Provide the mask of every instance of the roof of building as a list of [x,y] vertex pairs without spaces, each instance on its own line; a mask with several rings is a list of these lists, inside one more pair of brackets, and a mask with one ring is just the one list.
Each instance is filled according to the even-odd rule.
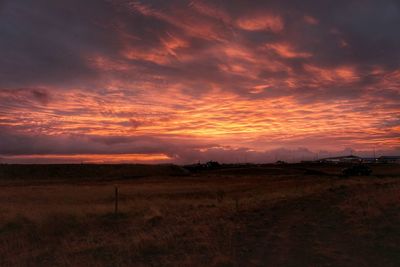
[[338,159],[336,160],[345,159],[361,159],[360,157],[352,155],[348,155],[350,156],[342,156],[334,157],[324,158],[320,160],[333,160]]

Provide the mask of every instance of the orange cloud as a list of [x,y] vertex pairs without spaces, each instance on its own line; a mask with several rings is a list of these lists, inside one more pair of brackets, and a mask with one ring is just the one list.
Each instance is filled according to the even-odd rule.
[[176,57],[178,56],[177,54],[177,50],[184,48],[189,46],[188,42],[183,39],[177,37],[172,35],[169,33],[167,33],[167,37],[165,38],[161,38],[161,40],[165,48],[168,52],[170,54]]
[[107,57],[102,55],[95,55],[93,56],[89,56],[88,59],[88,63],[92,65],[94,68],[99,69],[105,71],[119,71],[124,72],[129,70],[130,66],[122,62],[113,60],[113,59]]
[[207,3],[201,0],[195,0],[190,2],[190,6],[194,8],[195,10],[201,14],[220,20],[227,24],[231,24],[231,17],[225,12],[219,8],[216,7],[210,3]]
[[303,52],[299,52],[294,49],[291,44],[285,43],[275,43],[271,44],[267,44],[266,47],[271,50],[278,54],[280,56],[284,58],[307,58],[312,57],[312,54],[311,53]]
[[140,13],[145,16],[152,17],[156,18],[160,20],[168,23],[184,31],[189,35],[209,40],[224,40],[224,33],[220,31],[217,23],[208,20],[194,14],[192,15],[188,13],[188,10],[178,9],[172,9],[173,12],[168,13],[162,10],[159,10],[151,7],[138,1],[132,1],[129,6],[132,10]]
[[237,24],[239,28],[250,31],[261,31],[261,30],[274,32],[276,33],[281,31],[284,29],[284,25],[283,21],[281,17],[277,15],[266,15],[258,16],[260,15],[256,16],[252,16],[239,18],[237,21]]
[[315,18],[311,16],[307,15],[304,16],[304,20],[307,24],[314,25],[318,25],[319,23],[319,21]]
[[359,80],[359,76],[355,69],[353,67],[349,66],[343,66],[332,69],[318,67],[313,65],[307,64],[304,67],[306,71],[307,71],[315,77],[315,79],[321,80],[327,82],[336,82],[340,81],[349,82],[354,82],[358,80]]
[[[393,117],[392,110],[376,109],[373,117],[367,112],[353,110],[354,106],[363,106],[365,99],[359,99],[358,102],[338,100],[330,103],[313,103],[298,105],[295,98],[288,96],[275,99],[246,99],[234,94],[216,89],[200,96],[192,97],[177,89],[161,95],[155,94],[151,91],[143,91],[140,95],[140,99],[134,100],[122,96],[123,91],[111,91],[104,95],[80,91],[66,92],[58,95],[45,107],[34,104],[26,109],[22,107],[14,108],[10,106],[7,111],[7,116],[0,116],[0,126],[13,127],[23,133],[31,135],[60,136],[65,135],[111,137],[116,136],[130,138],[144,136],[174,140],[184,146],[184,140],[200,140],[234,148],[245,146],[258,150],[273,149],[286,144],[289,148],[307,144],[312,149],[335,149],[339,146],[365,147],[373,144],[387,147],[396,146],[396,140],[387,135],[387,128],[376,128],[380,123]],[[116,161],[120,162],[137,161],[165,161],[173,160],[164,154],[131,154],[111,155],[97,154],[95,155],[60,155],[66,160],[83,160],[89,162]],[[262,94],[274,89],[275,84],[258,84],[251,89],[251,93]],[[354,74],[345,69],[337,72],[334,77],[342,76],[346,79]],[[322,136],[336,140],[331,142],[311,141],[320,139]],[[6,96],[1,99],[3,104]],[[396,125],[391,130],[396,131]],[[308,141],[300,141],[304,139],[311,139]],[[83,110],[81,104],[85,103]]]

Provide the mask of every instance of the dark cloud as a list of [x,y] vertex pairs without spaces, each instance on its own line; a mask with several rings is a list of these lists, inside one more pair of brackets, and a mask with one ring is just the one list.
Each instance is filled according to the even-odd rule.
[[[110,160],[113,161],[112,155],[127,154],[141,154],[145,155],[152,154],[163,154],[169,157],[168,161],[180,164],[200,162],[205,162],[211,160],[228,163],[237,162],[254,162],[258,163],[273,162],[280,160],[291,162],[296,162],[302,160],[314,160],[319,158],[342,155],[347,155],[354,153],[360,156],[370,156],[373,150],[358,150],[350,148],[344,148],[343,150],[323,151],[324,150],[314,152],[302,147],[289,149],[284,148],[262,151],[255,151],[251,149],[242,147],[238,148],[226,146],[219,146],[215,144],[192,141],[183,143],[179,142],[174,142],[143,136],[128,137],[118,136],[103,137],[99,136],[60,136],[56,137],[46,136],[30,136],[18,135],[7,133],[3,128],[0,137],[0,154],[3,162],[33,163],[48,162],[52,158],[42,158],[41,155],[78,155],[82,158],[62,159],[55,158],[52,162],[58,162],[64,160],[79,162],[85,159],[85,155],[111,155]],[[390,150],[380,150],[376,151],[377,155],[394,155],[399,152],[399,148]],[[30,158],[17,157],[30,154]]]
[[[299,51],[312,53],[312,57],[305,59],[297,58],[272,58],[282,64],[286,65],[299,75],[305,75],[302,67],[305,63],[330,68],[350,64],[362,69],[377,65],[391,70],[399,68],[400,37],[392,31],[400,24],[399,4],[394,1],[343,1],[293,1],[289,3],[278,1],[220,1],[216,3],[209,1],[119,1],[55,1],[41,0],[33,3],[18,0],[4,1],[0,19],[0,33],[2,37],[0,51],[3,62],[0,71],[2,87],[42,86],[55,85],[62,87],[68,85],[95,84],[100,77],[104,78],[103,70],[92,67],[91,57],[104,56],[133,68],[138,68],[148,76],[163,76],[167,79],[178,79],[202,90],[208,87],[193,84],[215,83],[240,94],[248,89],[250,78],[221,71],[220,66],[229,60],[223,54],[223,48],[215,52],[211,51],[225,42],[235,43],[259,54],[253,55],[268,64],[270,59],[258,49],[268,43],[283,42],[294,44]],[[256,16],[262,14],[272,14],[283,17],[284,27],[281,33],[241,31],[234,22],[243,17]],[[283,70],[272,71],[260,70],[259,79],[268,79],[272,76],[278,79],[286,79],[288,74]],[[315,17],[317,25],[310,25],[302,21],[305,15]],[[179,40],[186,42],[180,46],[165,48],[166,43]],[[123,79],[132,79],[132,73],[127,75],[115,70],[113,75]],[[186,55],[194,59],[183,62],[179,58]],[[136,53],[128,58],[124,57],[129,50]],[[362,79],[371,79],[368,74],[360,74]],[[249,59],[234,59],[237,64]],[[321,90],[331,90],[330,85],[325,85]],[[229,80],[237,86],[229,85]]]
[[72,135],[52,136],[17,134],[2,128],[0,146],[1,144],[0,155],[18,155],[31,154],[42,155],[51,154],[55,155],[62,154],[107,154],[130,153],[146,154],[151,153],[166,153],[171,149],[163,141],[155,138],[145,136],[125,137],[112,136],[110,137],[92,136]]

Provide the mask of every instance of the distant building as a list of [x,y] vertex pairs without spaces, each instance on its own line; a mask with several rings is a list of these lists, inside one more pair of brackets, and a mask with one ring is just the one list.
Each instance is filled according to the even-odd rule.
[[400,164],[400,156],[382,156],[378,158],[378,162],[381,163],[395,163]]
[[321,159],[320,158],[319,162],[326,163],[358,163],[362,162],[362,158],[352,155],[347,156],[333,157]]

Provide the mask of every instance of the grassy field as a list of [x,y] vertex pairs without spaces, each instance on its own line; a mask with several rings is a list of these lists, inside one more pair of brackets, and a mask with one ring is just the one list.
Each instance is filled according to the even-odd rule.
[[[27,179],[20,175],[18,179],[9,175],[17,171],[3,171],[0,181],[0,266],[227,266],[400,266],[400,165],[375,165],[373,176],[346,178],[339,176],[339,166],[316,166],[271,166],[216,170],[190,174],[174,169],[166,177],[153,170],[150,176],[142,169],[141,175],[122,175],[123,179],[106,175],[107,179],[69,179],[58,173],[49,178],[49,174],[43,174],[43,180],[36,174],[35,179]],[[119,188],[119,213],[114,213],[114,186]],[[54,179],[58,174],[62,179]]]

